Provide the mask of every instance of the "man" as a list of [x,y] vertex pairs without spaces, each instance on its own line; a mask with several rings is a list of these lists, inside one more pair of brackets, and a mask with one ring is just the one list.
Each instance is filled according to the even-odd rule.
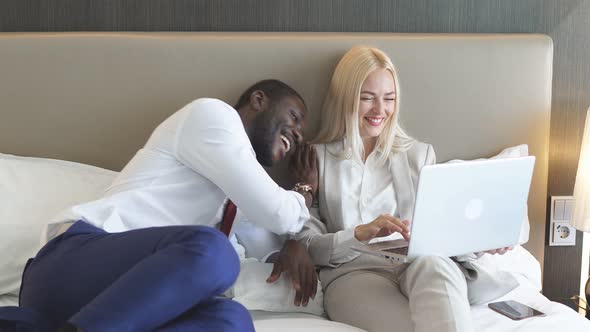
[[[317,186],[317,174],[298,174],[296,191],[284,191],[267,175],[262,166],[270,166],[301,143],[306,108],[303,100],[296,91],[280,81],[266,80],[257,83],[244,92],[234,109],[220,100],[199,98],[171,116],[156,128],[146,144],[125,167],[101,199],[73,207],[53,221],[48,228],[48,242],[25,269],[20,299],[21,306],[46,320],[49,331],[59,327],[66,331],[197,331],[253,331],[253,324],[247,311],[234,301],[216,297],[233,284],[239,271],[238,258],[226,237],[230,232],[237,205],[249,219],[258,221],[257,225],[278,234],[298,232],[310,215],[305,203],[311,204],[313,191]],[[220,223],[225,235],[214,228]],[[313,150],[308,147],[302,150],[304,154]]]

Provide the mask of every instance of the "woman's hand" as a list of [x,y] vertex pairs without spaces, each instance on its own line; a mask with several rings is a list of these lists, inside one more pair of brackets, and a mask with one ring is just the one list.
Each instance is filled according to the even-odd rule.
[[383,214],[370,223],[357,226],[354,232],[355,238],[361,242],[365,242],[377,237],[385,237],[397,232],[401,234],[405,240],[409,240],[409,221],[405,220],[403,221],[388,214]]
[[513,246],[508,246],[510,247],[506,247],[495,249],[489,250],[482,252],[484,253],[493,254],[491,255],[498,254],[503,255],[514,248]]

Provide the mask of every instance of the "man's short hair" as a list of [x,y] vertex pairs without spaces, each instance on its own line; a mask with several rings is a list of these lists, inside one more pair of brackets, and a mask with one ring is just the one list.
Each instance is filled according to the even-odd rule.
[[259,90],[264,92],[264,93],[273,103],[278,101],[285,97],[294,96],[300,99],[306,108],[305,102],[298,92],[288,85],[278,80],[272,79],[266,79],[258,82],[248,88],[240,97],[234,108],[237,110],[242,107],[249,103],[250,97],[253,92]]

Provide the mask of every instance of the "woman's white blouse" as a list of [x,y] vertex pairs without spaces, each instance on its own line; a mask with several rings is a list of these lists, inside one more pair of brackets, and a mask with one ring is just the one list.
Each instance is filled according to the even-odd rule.
[[[376,219],[379,215],[384,214],[396,215],[397,204],[393,186],[393,178],[389,163],[381,164],[377,163],[382,152],[373,151],[368,157],[364,164],[352,159],[337,158],[335,162],[331,163],[330,177],[337,180],[336,184],[337,188],[331,187],[330,190],[337,190],[342,194],[333,196],[340,197],[341,202],[331,205],[330,216],[333,223],[329,231],[335,233],[330,263],[335,264],[345,263],[358,256],[358,253],[349,248],[358,242],[354,236],[354,230],[356,226],[369,223]],[[396,233],[386,238],[381,238],[377,240],[402,238]],[[319,218],[317,211],[314,211],[315,217]]]

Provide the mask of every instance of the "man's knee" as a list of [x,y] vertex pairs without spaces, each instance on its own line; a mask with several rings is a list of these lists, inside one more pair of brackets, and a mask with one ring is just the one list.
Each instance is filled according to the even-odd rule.
[[232,300],[224,300],[220,314],[224,315],[223,319],[224,325],[223,331],[241,331],[245,332],[254,331],[253,321],[250,314],[246,308],[239,303]]
[[225,235],[212,227],[198,226],[193,226],[189,227],[182,227],[166,241],[168,246],[177,246],[181,248],[181,252],[185,259],[189,264],[193,264],[195,269],[205,269],[208,274],[214,277],[216,282],[219,283],[221,288],[229,288],[235,281],[239,273],[240,266],[239,259],[232,245]]
[[240,268],[240,262],[237,254],[231,243],[225,235],[217,230],[207,226],[208,230],[207,233],[208,241],[210,244],[210,255],[209,259],[210,263],[209,268],[210,266],[209,272],[220,276],[220,281],[226,284],[223,288],[229,288],[236,280],[239,274]]

